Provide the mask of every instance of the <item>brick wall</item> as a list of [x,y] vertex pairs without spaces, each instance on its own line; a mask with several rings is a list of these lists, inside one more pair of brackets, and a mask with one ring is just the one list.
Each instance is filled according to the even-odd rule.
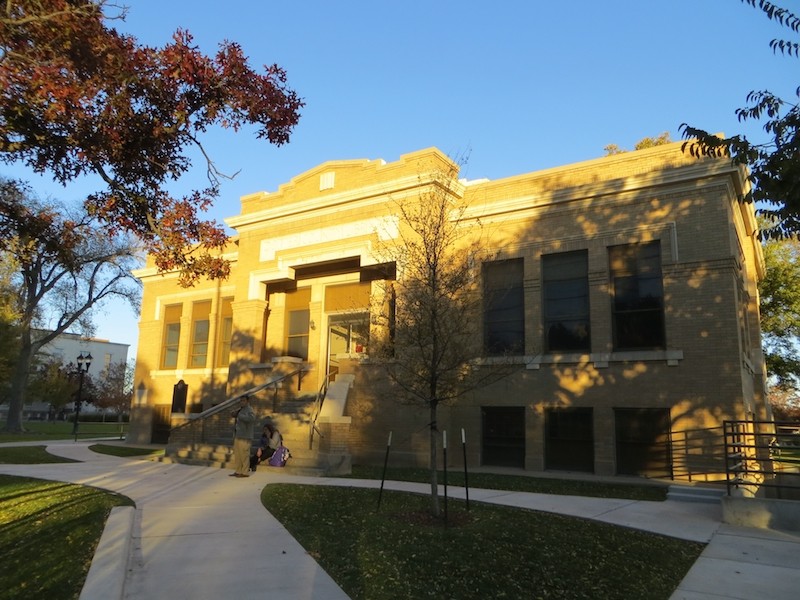
[[[696,161],[680,152],[680,143],[487,182],[453,183],[453,196],[463,195],[471,203],[466,217],[477,219],[473,231],[490,241],[495,257],[524,259],[525,323],[525,354],[516,373],[488,387],[468,393],[455,406],[439,408],[439,430],[468,433],[468,459],[478,465],[482,460],[482,409],[499,405],[525,408],[525,468],[537,470],[545,467],[545,412],[552,407],[589,407],[593,408],[595,473],[615,473],[614,408],[668,408],[674,433],[716,427],[724,418],[739,418],[763,405],[763,372],[748,365],[760,365],[756,299],[758,242],[752,235],[752,206],[739,206],[736,193],[746,185],[741,172],[726,161]],[[405,198],[419,197],[450,162],[434,148],[403,156],[398,162],[344,161],[327,163],[298,176],[273,193],[244,197],[241,214],[229,220],[239,231],[238,244],[229,248],[234,264],[231,279],[218,290],[216,282],[201,282],[191,290],[178,289],[174,280],[143,272],[144,297],[135,386],[146,391],[147,406],[170,403],[172,386],[181,378],[189,385],[190,401],[206,407],[260,380],[264,362],[284,351],[287,332],[281,294],[267,295],[267,281],[310,288],[309,361],[311,370],[294,394],[314,396],[327,375],[327,315],[324,302],[326,286],[360,281],[358,270],[336,270],[337,260],[373,264],[381,239],[392,235],[391,205]],[[401,392],[387,381],[379,366],[354,360],[352,369],[357,376],[344,413],[351,423],[324,422],[326,451],[334,453],[349,449],[355,461],[382,462],[389,432],[393,433],[392,456],[398,461],[425,466],[428,462],[430,414],[426,407],[405,404]],[[617,353],[613,346],[608,258],[608,246],[658,241],[661,249],[667,348],[653,352]],[[584,355],[549,355],[544,353],[541,272],[543,254],[586,249],[589,263],[591,352]],[[235,337],[230,367],[166,371],[160,368],[164,306],[183,302],[185,316],[194,301],[212,298],[212,315],[220,297],[234,296]],[[305,416],[283,420],[284,434],[303,436]],[[296,280],[296,268],[319,265],[318,274]],[[182,322],[181,343],[188,348],[191,321]],[[320,189],[321,177],[333,171],[333,186]],[[743,315],[748,314],[751,322],[742,326]],[[231,424],[219,423],[220,432]]]

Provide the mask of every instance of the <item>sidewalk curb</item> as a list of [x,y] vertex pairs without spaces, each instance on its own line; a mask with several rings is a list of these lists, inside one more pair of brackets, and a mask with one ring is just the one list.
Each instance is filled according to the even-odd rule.
[[83,588],[78,600],[108,600],[122,597],[127,570],[134,524],[135,508],[128,506],[113,507],[95,553]]

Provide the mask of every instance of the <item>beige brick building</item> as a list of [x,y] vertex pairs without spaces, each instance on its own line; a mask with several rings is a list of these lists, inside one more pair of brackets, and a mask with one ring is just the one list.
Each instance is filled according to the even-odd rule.
[[[677,143],[498,180],[453,181],[452,193],[469,204],[468,216],[493,244],[494,259],[483,267],[485,289],[500,284],[509,292],[501,302],[484,301],[483,321],[475,326],[485,358],[501,351],[519,367],[510,375],[439,410],[439,426],[458,442],[464,428],[469,463],[523,468],[700,479],[719,476],[722,420],[766,417],[757,289],[763,266],[753,206],[739,201],[748,190],[744,172],[726,160],[695,160],[682,153]],[[392,461],[425,466],[428,455],[427,412],[396,403],[383,383],[382,367],[369,359],[371,300],[395,270],[376,256],[381,243],[397,235],[400,225],[392,208],[404,198],[419,198],[440,173],[455,171],[452,162],[436,148],[411,153],[390,164],[377,160],[331,161],[298,176],[271,193],[261,192],[241,198],[241,213],[226,220],[237,233],[226,252],[233,269],[230,280],[180,288],[174,275],[158,275],[151,265],[137,273],[144,285],[130,441],[170,441],[170,446],[195,446],[229,434],[230,421],[214,413],[240,392],[273,382],[255,393],[261,417],[277,420],[294,454],[322,464],[381,463],[389,431],[393,432]],[[340,382],[320,411],[316,393],[333,379]],[[451,462],[461,465],[460,447]]]

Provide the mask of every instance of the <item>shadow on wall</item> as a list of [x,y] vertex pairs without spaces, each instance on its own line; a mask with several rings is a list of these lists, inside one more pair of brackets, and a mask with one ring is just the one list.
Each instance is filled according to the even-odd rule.
[[350,430],[350,448],[354,462],[374,463],[383,460],[390,432],[392,436],[391,463],[397,465],[404,455],[427,454],[429,431],[429,411],[427,407],[411,403],[404,399],[404,391],[388,377],[383,366],[375,363],[364,363],[353,368],[356,379],[348,397],[344,415],[352,418],[353,426]]
[[260,358],[272,350],[263,348],[261,343],[251,332],[235,331],[232,336],[229,354],[230,359],[227,365],[227,373],[224,369],[213,369],[210,376],[204,377],[195,383],[195,389],[193,397],[197,403],[202,405],[202,410],[210,408],[246,390],[265,382],[272,374],[271,363],[262,363]]

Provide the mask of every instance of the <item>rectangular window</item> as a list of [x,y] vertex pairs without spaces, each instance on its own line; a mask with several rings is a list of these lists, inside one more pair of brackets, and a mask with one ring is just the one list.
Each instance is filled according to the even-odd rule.
[[288,311],[288,328],[287,351],[288,356],[292,356],[300,358],[304,360],[308,360],[308,350],[309,328],[310,313],[309,309]]
[[612,313],[612,322],[615,350],[638,349],[664,349],[665,343],[663,290],[661,266],[660,241],[646,243],[615,246],[609,248],[610,277],[613,296]]
[[588,265],[588,252],[584,250],[546,255],[542,256],[543,310],[545,341],[547,352],[568,351],[587,351],[591,350],[590,331]]
[[194,302],[192,314],[192,342],[189,368],[201,368],[205,367],[207,363],[210,322],[211,301]]
[[524,353],[524,300],[523,277],[523,258],[488,262],[483,265],[484,321],[484,350],[489,355],[513,354],[519,355]]
[[665,478],[672,478],[671,416],[669,408],[614,408],[615,424],[617,474]]
[[559,470],[594,472],[594,460],[593,409],[580,407],[545,408],[545,468]]
[[173,369],[177,368],[180,334],[180,321],[182,313],[182,305],[178,304],[165,307],[164,324],[163,352],[162,361],[162,368],[167,369]]
[[304,288],[286,293],[286,355],[300,358],[308,361],[310,311],[308,307],[311,297],[310,288]]
[[229,366],[233,324],[232,305],[232,298],[223,298],[221,303],[220,316],[220,326],[218,336],[219,341],[218,362],[218,366]]

